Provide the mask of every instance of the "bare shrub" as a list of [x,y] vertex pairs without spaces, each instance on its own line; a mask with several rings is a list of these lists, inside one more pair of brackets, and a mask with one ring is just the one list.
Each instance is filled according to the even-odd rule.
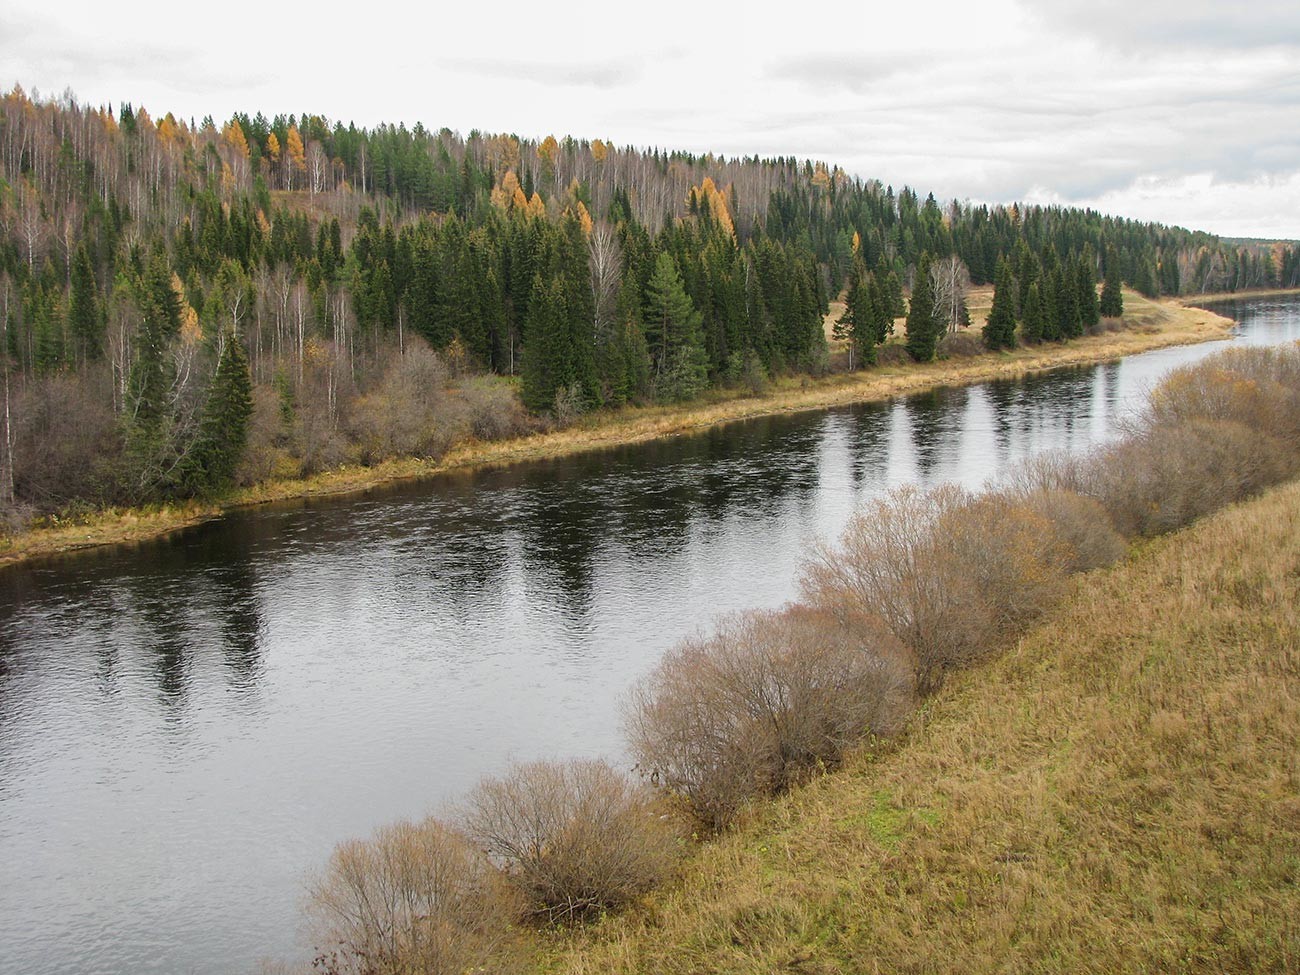
[[1062,549],[1063,567],[1067,573],[1078,573],[1113,564],[1125,555],[1127,544],[1115,528],[1106,510],[1100,502],[1072,491],[1040,489],[1014,498],[1017,503],[1051,523],[1055,536],[1066,546]]
[[1199,363],[1172,371],[1154,390],[1138,423],[1139,431],[1150,433],[1160,427],[1197,421],[1232,422],[1295,443],[1300,437],[1300,348],[1246,348],[1226,350]]
[[310,886],[307,906],[317,957],[314,969],[334,975],[409,975],[416,972],[440,975],[479,969],[503,940],[510,921],[505,902],[494,888],[495,872],[485,857],[461,834],[432,817],[416,824],[405,820],[379,829],[370,840],[352,840],[337,846],[324,873]]
[[535,429],[536,421],[532,419],[524,408],[514,387],[506,382],[494,377],[483,376],[467,380],[460,385],[460,397],[472,436],[484,441],[498,440],[531,432]]
[[105,368],[90,368],[79,374],[59,373],[32,382],[15,395],[12,411],[13,425],[14,486],[16,498],[46,513],[73,502],[102,503],[119,499],[120,487],[113,472],[121,463],[123,446],[119,422],[112,409],[111,377]]
[[253,411],[248,428],[248,440],[236,472],[236,482],[243,487],[278,477],[292,477],[298,469],[285,447],[287,436],[284,408],[280,394],[271,386],[261,385],[253,388]]
[[674,866],[681,847],[672,825],[655,810],[652,793],[602,761],[576,760],[562,763],[544,762],[517,765],[504,777],[484,780],[467,796],[461,817],[466,832],[500,866],[508,883],[518,892],[523,913],[552,922],[566,922],[599,910],[618,908],[657,885]]
[[851,518],[836,548],[818,547],[803,573],[801,588],[812,605],[831,608],[847,606],[882,618],[893,634],[914,653],[918,688],[927,693],[940,686],[945,672],[991,650],[1054,602],[1062,589],[1070,553],[1049,519],[1003,495],[975,496],[948,484],[927,492],[910,485],[893,491]]
[[912,362],[904,344],[897,342],[887,342],[877,347],[876,352],[876,365],[881,366],[894,366],[907,365]]
[[301,475],[305,476],[335,467],[351,459],[352,452],[343,431],[347,421],[346,411],[353,392],[351,375],[337,349],[327,344],[309,342],[304,357],[302,380],[294,386],[291,450],[298,459]]
[[948,333],[940,339],[937,349],[937,353],[940,358],[961,358],[978,356],[984,353],[986,349],[980,336],[973,331],[958,331]]
[[435,353],[422,343],[412,341],[404,354],[396,354],[391,357],[377,388],[359,399],[354,408],[352,422],[353,433],[363,463],[377,463],[394,457],[407,456],[434,458],[442,455],[451,444],[456,432],[446,407],[449,369]]
[[1176,425],[1162,425],[1108,447],[1095,459],[1093,490],[1120,531],[1129,536],[1151,536],[1183,527],[1196,519],[1280,481],[1295,469],[1294,454],[1278,439],[1234,422],[1197,420]]
[[1094,463],[1092,454],[1077,455],[1058,450],[1032,456],[1015,465],[1001,480],[1002,488],[1014,494],[1025,496],[1041,491],[1064,491],[1088,495],[1093,482],[1092,468]]
[[816,769],[838,763],[847,749],[871,733],[886,735],[897,732],[913,704],[911,671],[902,648],[880,623],[859,613],[838,614],[796,606],[783,612],[752,612],[724,617],[709,637],[684,641],[668,653],[653,672],[631,692],[626,708],[626,732],[639,767],[663,788],[682,798],[699,821],[716,830],[725,827],[748,801],[782,791]]

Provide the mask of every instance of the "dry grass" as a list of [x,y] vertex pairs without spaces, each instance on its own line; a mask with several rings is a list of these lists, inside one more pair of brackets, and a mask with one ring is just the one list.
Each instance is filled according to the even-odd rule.
[[1300,485],[1292,484],[1143,547],[1136,557],[1116,568],[1081,577],[1063,607],[1001,658],[955,677],[928,705],[903,740],[881,754],[860,753],[842,772],[818,780],[756,814],[757,820],[704,850],[681,884],[662,892],[636,913],[613,920],[550,948],[540,967],[556,973],[637,972],[1292,972],[1300,970],[1300,544]]
[[[702,401],[680,406],[635,407],[589,415],[568,429],[496,442],[466,441],[436,460],[399,459],[367,467],[350,466],[300,479],[273,481],[236,492],[225,504],[226,508],[288,499],[351,493],[391,481],[430,476],[450,470],[506,466],[518,462],[547,459],[696,432],[724,423],[761,416],[826,408],[860,402],[886,400],[945,385],[961,385],[1013,377],[1054,368],[1112,360],[1154,348],[1221,339],[1233,323],[1209,311],[1166,302],[1153,302],[1126,292],[1125,330],[1077,340],[1067,345],[1054,344],[920,365],[908,362],[849,373],[835,373],[819,379],[800,377],[775,381],[762,396],[714,390]],[[193,505],[167,508],[149,515],[115,512],[82,521],[75,530],[40,528],[0,538],[0,564],[72,549],[163,534],[220,515],[221,507]]]

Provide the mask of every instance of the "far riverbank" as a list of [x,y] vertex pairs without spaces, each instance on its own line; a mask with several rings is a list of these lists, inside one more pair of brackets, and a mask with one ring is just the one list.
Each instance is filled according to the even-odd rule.
[[[69,520],[51,518],[31,529],[0,539],[0,565],[102,545],[141,541],[200,524],[239,506],[363,491],[391,481],[427,477],[454,470],[499,467],[693,433],[738,420],[891,399],[946,386],[960,386],[1074,366],[1104,362],[1155,349],[1222,339],[1230,333],[1232,320],[1189,303],[1213,298],[1153,301],[1126,291],[1123,328],[1063,344],[1022,347],[1006,352],[953,357],[924,364],[904,362],[852,372],[836,372],[820,378],[797,377],[775,381],[762,394],[745,394],[728,391],[685,405],[635,407],[589,414],[565,429],[496,442],[466,442],[436,460],[405,458],[370,467],[349,466],[303,479],[276,480],[237,491],[218,503],[191,502],[138,509],[112,509]],[[968,330],[978,337],[978,325]]]

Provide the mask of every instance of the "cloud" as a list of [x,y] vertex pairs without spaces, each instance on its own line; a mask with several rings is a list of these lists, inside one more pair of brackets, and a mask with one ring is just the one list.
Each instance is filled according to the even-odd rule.
[[904,72],[912,62],[912,58],[901,52],[841,52],[782,58],[769,64],[763,71],[764,78],[777,81],[790,81],[815,90],[837,88],[856,93],[867,92],[883,80]]
[[485,57],[442,59],[439,65],[449,70],[502,80],[519,80],[545,86],[587,87],[605,90],[630,86],[638,82],[644,73],[640,58],[630,58],[582,63],[558,63]]
[[1104,45],[1168,47],[1175,44],[1214,49],[1238,49],[1300,44],[1300,6],[1292,0],[1256,0],[1244,6],[1213,0],[1050,0],[1043,3],[1026,3],[1025,8],[1028,16],[1050,27],[1069,33],[1085,33]]

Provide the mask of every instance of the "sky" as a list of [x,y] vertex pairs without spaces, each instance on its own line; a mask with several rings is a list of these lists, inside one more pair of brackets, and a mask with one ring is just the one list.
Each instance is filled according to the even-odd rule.
[[341,6],[232,1],[217,5],[69,0],[37,5],[0,0],[0,85],[52,97],[70,90],[81,103],[145,106],[152,114],[224,121],[234,112],[316,114],[365,126],[385,122],[541,138],[549,134],[726,155],[791,156],[824,160],[854,175],[932,193],[942,201],[1059,203],[1234,236],[1300,239],[1300,2],[1260,0],[1241,6],[1207,0],[1019,0],[785,3],[603,2],[438,4],[376,0]]

